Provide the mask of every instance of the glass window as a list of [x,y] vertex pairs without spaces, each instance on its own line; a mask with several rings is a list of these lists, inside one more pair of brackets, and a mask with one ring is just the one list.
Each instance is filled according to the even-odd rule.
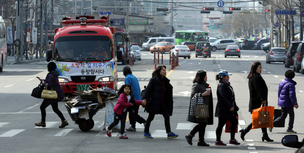
[[151,38],[150,43],[155,43],[156,41],[156,39],[152,39]]

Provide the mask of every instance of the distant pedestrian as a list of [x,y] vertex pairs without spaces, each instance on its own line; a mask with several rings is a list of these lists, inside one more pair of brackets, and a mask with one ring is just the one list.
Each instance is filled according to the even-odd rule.
[[[286,119],[287,115],[289,115],[289,121],[288,128],[286,132],[290,134],[296,134],[297,132],[293,130],[294,118],[295,118],[294,109],[295,107],[297,110],[298,106],[296,95],[295,86],[297,84],[293,79],[295,76],[295,72],[292,70],[287,70],[285,73],[285,80],[283,81],[279,84],[278,93],[278,106],[281,107],[282,111],[282,115],[272,122],[275,127],[281,121]],[[272,128],[269,128],[271,132],[272,132]]]
[[144,131],[144,137],[149,139],[153,139],[149,131],[150,125],[154,118],[156,114],[162,114],[164,118],[165,122],[165,126],[167,135],[167,138],[175,138],[179,136],[171,131],[170,122],[170,116],[172,115],[173,111],[173,87],[170,83],[170,81],[166,76],[166,67],[164,66],[158,66],[154,71],[147,87],[143,96],[143,100],[147,100],[148,104],[147,103],[146,109],[149,114],[147,119],[146,124]]
[[221,141],[222,128],[228,120],[231,122],[230,137],[230,139],[229,144],[240,145],[240,144],[235,138],[236,127],[238,122],[237,118],[238,114],[237,112],[239,109],[235,101],[235,94],[233,89],[229,81],[229,76],[233,74],[227,72],[226,70],[222,70],[216,76],[216,80],[219,80],[219,83],[217,87],[217,97],[218,101],[216,106],[215,115],[218,119],[218,125],[216,129],[216,140],[215,145],[222,146],[226,146],[226,144]]
[[[127,66],[123,68],[123,74],[125,77],[125,84],[130,84],[133,92],[131,95],[133,95],[135,99],[140,100],[142,99],[141,94],[141,92],[139,82],[137,78],[133,75],[130,67]],[[136,131],[136,122],[142,124],[146,123],[146,120],[140,116],[138,114],[139,105],[133,105],[132,107],[128,108],[129,113],[129,117],[131,126],[125,130],[129,131]]]
[[36,126],[40,126],[45,127],[46,125],[46,108],[50,105],[51,105],[53,110],[60,118],[62,123],[61,124],[59,127],[59,128],[63,128],[69,124],[64,117],[62,113],[58,108],[58,102],[62,100],[64,97],[64,93],[58,81],[58,78],[59,74],[57,70],[56,72],[56,65],[54,62],[50,62],[47,66],[49,72],[47,75],[45,80],[41,79],[42,78],[37,77],[42,83],[44,86],[47,85],[48,90],[52,89],[56,91],[58,96],[58,98],[56,99],[44,99],[40,107],[41,113],[41,122],[37,123],[35,123]]
[[198,123],[190,132],[189,134],[185,136],[187,141],[191,146],[192,144],[192,139],[198,131],[199,135],[199,140],[197,144],[199,146],[210,146],[204,141],[205,129],[207,124],[212,126],[213,122],[213,101],[211,88],[210,88],[208,83],[207,82],[207,75],[206,71],[200,70],[196,73],[195,79],[194,77],[191,93],[191,97],[190,99],[197,93],[201,94],[199,96],[203,97],[203,102],[209,106],[209,118],[207,119],[200,119],[196,118],[192,112],[193,112],[193,107],[190,100],[190,102],[188,114],[188,118],[187,120],[194,123]]
[[126,84],[120,88],[118,92],[119,96],[118,101],[114,107],[114,120],[110,125],[106,127],[106,132],[107,136],[111,137],[112,128],[118,124],[120,120],[121,124],[120,134],[119,138],[122,139],[128,139],[128,138],[124,132],[125,130],[125,125],[127,110],[127,108],[132,106],[135,105],[139,105],[143,104],[144,105],[146,104],[145,101],[134,99],[134,96],[131,96],[132,93],[131,86],[132,85]]
[[33,44],[31,40],[28,44],[29,52],[31,56],[33,53],[34,44]]
[[[250,95],[249,108],[249,112],[253,113],[252,112],[253,110],[261,107],[263,105],[261,104],[266,104],[267,107],[268,105],[268,101],[267,103],[268,95],[268,88],[264,80],[261,75],[262,70],[262,66],[260,62],[254,62],[251,67],[251,69],[247,77],[249,79],[248,83]],[[251,123],[244,129],[242,129],[240,130],[241,134],[240,136],[243,141],[244,141],[245,137],[246,134],[250,131],[252,127],[252,123]],[[266,140],[268,142],[273,142],[273,140],[269,138],[268,134],[267,133],[267,129],[265,128],[261,128],[263,134],[262,139],[262,141]]]

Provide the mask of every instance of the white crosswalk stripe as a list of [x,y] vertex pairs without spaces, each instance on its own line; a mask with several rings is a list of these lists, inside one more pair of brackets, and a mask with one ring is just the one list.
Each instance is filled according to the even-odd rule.
[[65,136],[66,135],[74,129],[63,129],[61,130],[57,133],[53,136]]
[[0,135],[0,137],[12,137],[24,131],[26,129],[13,129],[11,130],[10,130]]

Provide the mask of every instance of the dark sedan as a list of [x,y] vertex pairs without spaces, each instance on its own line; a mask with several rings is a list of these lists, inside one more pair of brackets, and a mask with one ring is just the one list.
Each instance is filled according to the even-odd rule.
[[225,58],[228,56],[238,56],[240,58],[241,55],[240,50],[238,46],[239,45],[229,45],[226,47],[225,54]]

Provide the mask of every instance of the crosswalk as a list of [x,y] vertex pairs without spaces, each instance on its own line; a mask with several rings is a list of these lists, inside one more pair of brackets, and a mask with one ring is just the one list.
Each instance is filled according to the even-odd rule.
[[[32,129],[8,129],[5,126],[10,124],[10,122],[0,122],[0,138],[17,137],[19,134],[28,130],[46,129],[59,129],[55,131],[53,130],[52,131],[52,132],[44,134],[47,136],[59,137],[68,136],[73,131],[77,131],[81,130],[77,127],[79,126],[73,126],[75,127],[71,128],[72,126],[61,129],[57,127],[61,124],[61,122],[57,122],[49,121],[50,122],[46,122],[46,127],[38,127],[36,126]],[[181,130],[185,130],[190,131],[197,124],[193,123],[178,123],[175,129],[176,133]],[[155,130],[151,130],[151,134],[154,137],[162,138],[166,138],[167,136],[166,131],[163,129],[153,129]],[[106,136],[106,134],[101,125],[105,124],[98,121],[96,121],[94,126],[93,129],[100,129],[100,132],[95,136]],[[205,138],[215,139],[216,138],[215,131],[206,131]],[[138,131],[143,131],[144,127],[143,124],[136,123],[136,127]],[[113,132],[112,135],[113,137],[117,136],[120,132]],[[245,121],[240,120],[239,124],[244,122]],[[238,128],[240,129],[240,124]]]

